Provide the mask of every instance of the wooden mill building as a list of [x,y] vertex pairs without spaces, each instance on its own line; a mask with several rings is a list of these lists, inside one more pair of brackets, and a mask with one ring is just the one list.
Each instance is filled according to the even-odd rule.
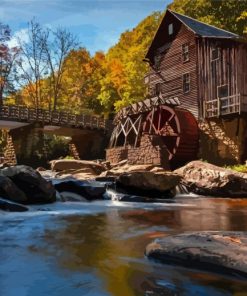
[[107,153],[107,159],[114,163],[126,158],[131,163],[149,163],[175,167],[193,159],[201,158],[217,164],[227,164],[245,161],[247,157],[247,42],[242,37],[235,34],[206,24],[186,16],[167,10],[163,19],[146,54],[144,61],[149,63],[151,71],[144,77],[148,90],[148,95],[144,100],[125,108],[118,113],[115,119],[116,124]]

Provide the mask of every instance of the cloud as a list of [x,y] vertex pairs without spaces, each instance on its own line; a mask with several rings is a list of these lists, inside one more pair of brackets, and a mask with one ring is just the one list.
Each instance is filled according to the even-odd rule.
[[78,36],[82,46],[87,47],[92,53],[98,50],[106,50],[115,43],[116,43],[121,33],[127,29],[131,29],[139,23],[142,19],[153,11],[165,9],[168,0],[0,0],[1,4],[0,11],[1,21],[9,24],[13,31],[16,31],[18,35],[22,35],[29,21],[34,17],[43,25],[50,28],[65,27]]
[[17,47],[19,43],[18,40],[21,40],[23,42],[27,42],[29,41],[28,30],[26,29],[22,29],[20,30],[15,32],[13,36],[8,43],[9,47]]

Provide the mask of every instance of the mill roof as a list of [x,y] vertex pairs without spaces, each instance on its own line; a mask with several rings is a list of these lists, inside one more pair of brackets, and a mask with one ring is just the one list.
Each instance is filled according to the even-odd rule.
[[187,16],[169,10],[173,15],[188,27],[195,33],[203,37],[207,37],[226,38],[236,38],[240,37],[240,36],[236,34],[207,24]]

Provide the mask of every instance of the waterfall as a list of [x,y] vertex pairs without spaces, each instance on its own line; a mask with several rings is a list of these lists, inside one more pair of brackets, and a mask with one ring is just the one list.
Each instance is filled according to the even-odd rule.
[[175,188],[175,196],[180,195],[189,195],[190,193],[185,185],[181,184],[178,184]]

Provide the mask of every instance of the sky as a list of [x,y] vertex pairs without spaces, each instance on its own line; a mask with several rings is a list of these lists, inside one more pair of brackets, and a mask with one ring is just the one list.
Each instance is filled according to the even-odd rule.
[[99,50],[105,51],[117,42],[122,32],[133,28],[143,19],[154,11],[163,11],[171,1],[167,0],[76,0],[0,0],[0,22],[9,25],[12,31],[12,35],[25,39],[27,24],[33,17],[43,25],[51,28],[64,27],[71,31],[78,39],[82,47],[86,47],[92,54]]

